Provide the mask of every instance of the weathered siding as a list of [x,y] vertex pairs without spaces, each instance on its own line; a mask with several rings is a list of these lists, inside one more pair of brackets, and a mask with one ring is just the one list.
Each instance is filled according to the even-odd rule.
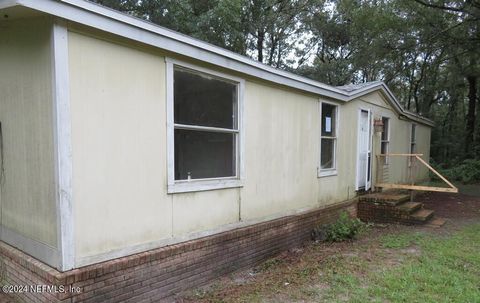
[[[411,125],[416,123],[416,133],[417,153],[423,154],[422,158],[428,162],[430,153],[430,128],[421,124],[399,119],[397,114],[379,92],[374,92],[351,102],[344,106],[345,110],[352,112],[352,117],[355,116],[355,119],[344,121],[350,124],[351,129],[356,133],[358,122],[358,112],[360,108],[365,109],[370,109],[374,119],[381,119],[381,117],[386,117],[390,118],[390,140],[389,153],[401,153],[406,154],[410,153],[410,145]],[[407,157],[399,156],[401,157],[390,157],[388,161],[388,183],[406,183],[410,181]],[[381,133],[373,132],[373,144],[372,148],[373,160],[373,175],[372,180],[376,181],[376,174],[379,173],[377,165],[378,163],[376,155],[380,154],[381,148]],[[428,169],[417,161],[417,166],[416,181],[422,181],[428,178]]]
[[[392,134],[391,151],[401,152],[409,146],[409,122],[401,121],[378,92],[361,99],[338,105],[339,117],[337,151],[337,175],[318,178],[320,142],[319,97],[236,74],[245,79],[244,105],[245,145],[245,178],[243,187],[190,193],[167,194],[166,79],[165,54],[159,51],[118,42],[112,37],[99,37],[98,33],[85,34],[82,29],[73,29],[69,33],[70,86],[72,119],[74,212],[76,255],[76,267],[198,237],[290,214],[307,209],[313,209],[353,198],[355,194],[358,109],[364,107],[372,109],[375,117],[383,113],[391,118]],[[418,127],[418,148],[423,148],[420,143],[421,127]],[[380,146],[376,138],[374,155],[379,152]],[[399,167],[397,174],[400,178],[404,172]],[[205,68],[204,63],[196,63]]]
[[154,55],[71,32],[69,32],[70,93],[72,121],[73,175],[73,192],[76,252],[77,257],[89,256],[117,249],[145,243],[172,236],[172,203],[166,194],[166,175],[165,144],[166,140],[165,111],[165,64],[163,58]]
[[1,214],[1,225],[8,230],[2,233],[2,240],[10,242],[4,237],[11,232],[17,240],[24,237],[44,244],[50,247],[57,247],[54,158],[53,131],[52,75],[51,70],[51,23],[49,19],[38,18],[26,20],[0,22],[0,119],[3,131],[3,159],[4,175],[1,182],[0,200]]
[[246,220],[278,214],[291,210],[317,206],[317,180],[316,173],[318,149],[318,106],[316,98],[302,95],[294,92],[247,81],[245,91],[245,153],[245,185],[241,192],[242,197],[241,208],[242,219]]

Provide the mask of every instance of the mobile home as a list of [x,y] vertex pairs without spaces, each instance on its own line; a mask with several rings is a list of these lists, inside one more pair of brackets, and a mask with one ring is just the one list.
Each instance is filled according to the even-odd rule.
[[[5,279],[12,284],[48,284],[65,287],[72,291],[25,294],[24,300],[77,301],[97,299],[117,301],[163,298],[183,289],[203,283],[220,274],[253,264],[267,256],[305,240],[314,224],[333,220],[340,209],[355,212],[355,199],[359,191],[373,190],[379,170],[388,165],[390,182],[408,182],[408,161],[378,160],[378,155],[392,152],[421,154],[428,162],[432,121],[403,109],[387,86],[381,82],[334,87],[267,66],[223,49],[82,0],[0,0],[0,137],[1,141],[0,252]],[[427,179],[427,169],[416,174],[416,179]]]

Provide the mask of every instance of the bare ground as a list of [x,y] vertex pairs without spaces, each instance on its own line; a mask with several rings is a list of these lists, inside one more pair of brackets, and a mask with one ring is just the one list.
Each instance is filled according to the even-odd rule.
[[[428,193],[418,196],[416,200],[425,204],[425,208],[434,210],[436,215],[447,220],[446,224],[440,228],[436,228],[420,226],[409,226],[385,224],[375,225],[355,241],[336,243],[308,243],[302,247],[285,252],[255,267],[232,274],[219,279],[203,287],[179,295],[175,301],[180,303],[201,302],[329,302],[331,298],[323,296],[332,286],[331,279],[333,271],[348,270],[347,278],[351,272],[354,279],[361,279],[372,271],[380,271],[387,267],[395,267],[401,265],[407,258],[421,254],[420,248],[409,242],[409,236],[414,237],[418,234],[428,234],[446,236],[468,225],[480,222],[480,186],[478,186],[478,196],[462,194],[438,193]],[[340,297],[336,297],[335,301],[349,301],[348,294],[341,293]],[[335,262],[341,262],[343,266],[335,266]],[[477,195],[477,190],[472,192]]]

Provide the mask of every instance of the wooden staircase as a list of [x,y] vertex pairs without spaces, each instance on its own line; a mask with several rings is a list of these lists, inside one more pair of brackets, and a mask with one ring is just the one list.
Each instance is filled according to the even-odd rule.
[[358,204],[358,216],[363,222],[386,223],[397,223],[411,225],[425,225],[433,227],[440,227],[445,223],[445,219],[434,217],[434,210],[425,209],[422,202],[410,202],[410,195],[404,192],[398,191],[387,191],[383,192],[375,193],[360,196]]

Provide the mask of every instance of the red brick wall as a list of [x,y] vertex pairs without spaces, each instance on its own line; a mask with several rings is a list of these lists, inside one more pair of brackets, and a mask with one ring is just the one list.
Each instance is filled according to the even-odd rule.
[[409,215],[408,212],[402,210],[394,205],[387,203],[376,202],[366,201],[358,201],[358,218],[364,222],[385,223],[400,223],[410,225],[422,223],[416,220]]
[[3,267],[4,284],[13,285],[53,285],[67,289],[78,288],[81,292],[50,293],[46,292],[36,293],[18,293],[18,297],[27,302],[148,302],[170,297],[179,292],[202,285],[217,277],[236,270],[252,266],[280,252],[308,241],[312,230],[318,224],[330,223],[336,219],[340,211],[347,210],[352,216],[356,216],[356,201],[350,201],[321,209],[253,225],[157,249],[88,266],[62,273],[57,271],[5,244],[0,242],[0,256]]

